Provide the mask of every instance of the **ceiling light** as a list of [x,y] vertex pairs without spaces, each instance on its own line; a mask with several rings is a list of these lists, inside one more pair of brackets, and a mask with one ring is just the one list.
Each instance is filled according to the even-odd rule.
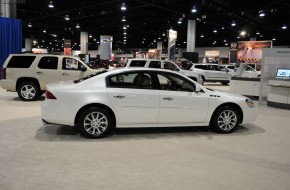
[[125,16],[123,16],[122,21],[122,22],[126,22],[126,20]]
[[181,16],[178,21],[178,24],[182,24],[183,18]]
[[96,41],[96,38],[92,39],[95,41]]
[[272,40],[275,41],[276,39],[274,36]]
[[203,38],[204,36],[202,33],[200,37]]
[[127,28],[126,24],[125,26],[124,24],[123,29],[126,30]]
[[126,35],[127,34],[125,30],[123,34]]
[[265,13],[261,10],[260,12],[259,10],[259,15],[260,17],[264,17],[265,15]]
[[125,3],[122,3],[121,10],[123,11],[127,10],[126,9]]
[[285,24],[282,26],[282,30],[283,28],[284,30],[288,28],[287,27]]
[[257,30],[256,34],[259,35],[261,33]]
[[192,13],[196,13],[197,11],[196,7],[194,5],[191,11]]
[[224,30],[224,27],[222,27],[222,30]]
[[29,22],[27,26],[31,28],[32,26],[31,22]]
[[67,21],[69,21],[70,20],[69,15],[65,15],[64,19]]
[[76,29],[77,27],[79,30],[80,26],[78,22],[76,25]]
[[124,36],[124,39],[126,39],[126,36]]
[[49,8],[54,8],[53,1],[50,1],[50,3],[48,5]]
[[89,38],[92,38],[92,35],[90,33]]
[[245,31],[241,31],[240,34],[241,36],[245,36],[246,34],[246,32]]
[[217,30],[215,29],[212,31],[215,33],[217,33]]
[[236,26],[236,24],[234,20],[231,24],[231,26]]
[[46,29],[45,30],[44,28],[43,33],[46,33]]

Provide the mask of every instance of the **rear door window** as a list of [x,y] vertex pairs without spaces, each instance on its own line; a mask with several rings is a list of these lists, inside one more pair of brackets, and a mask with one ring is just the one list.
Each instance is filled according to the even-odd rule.
[[146,63],[145,59],[144,61],[142,60],[132,60],[130,64],[130,67],[144,67]]
[[29,68],[33,62],[35,60],[36,56],[13,56],[10,60],[7,66],[7,68]]
[[56,70],[58,66],[58,58],[56,57],[42,57],[39,62],[38,67],[41,69],[49,69]]
[[151,61],[149,64],[149,68],[161,68],[161,62],[159,61]]
[[207,66],[205,65],[195,65],[195,68],[200,69],[207,70]]

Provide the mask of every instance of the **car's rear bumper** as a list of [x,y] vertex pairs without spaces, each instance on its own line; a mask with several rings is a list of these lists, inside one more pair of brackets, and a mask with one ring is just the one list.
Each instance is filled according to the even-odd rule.
[[16,82],[13,80],[9,80],[4,79],[0,80],[0,86],[4,89],[5,89],[9,91],[16,91]]

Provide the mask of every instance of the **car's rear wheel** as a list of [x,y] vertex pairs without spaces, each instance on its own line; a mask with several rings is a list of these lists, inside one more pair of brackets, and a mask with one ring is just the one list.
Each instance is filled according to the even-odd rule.
[[99,138],[103,137],[109,133],[111,132],[114,127],[115,124],[113,116],[106,109],[102,108],[94,107],[95,108],[90,108],[83,112],[81,116],[80,115],[79,126],[80,132],[85,136],[89,138]]
[[37,99],[38,98],[39,90],[38,86],[33,82],[24,82],[20,84],[17,90],[19,98],[24,101],[33,101]]
[[218,110],[213,118],[212,124],[213,126],[214,131],[221,133],[230,133],[234,131],[239,126],[240,120],[240,113],[234,108],[230,106],[226,106],[224,107],[223,107]]

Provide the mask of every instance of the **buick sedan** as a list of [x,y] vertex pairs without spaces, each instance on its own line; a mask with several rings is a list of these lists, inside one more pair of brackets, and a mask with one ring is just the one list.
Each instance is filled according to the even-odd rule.
[[205,88],[189,78],[174,71],[156,69],[140,68],[131,69],[123,68],[118,70],[104,71],[88,76],[82,79],[69,82],[62,82],[54,84],[48,84],[46,93],[46,98],[42,105],[42,118],[45,123],[49,123],[74,126],[78,126],[82,134],[90,138],[100,138],[112,132],[114,128],[143,127],[167,127],[190,126],[211,126],[214,131],[221,133],[229,133],[234,131],[240,124],[255,121],[257,112],[253,101],[248,98],[243,96],[219,92]]

